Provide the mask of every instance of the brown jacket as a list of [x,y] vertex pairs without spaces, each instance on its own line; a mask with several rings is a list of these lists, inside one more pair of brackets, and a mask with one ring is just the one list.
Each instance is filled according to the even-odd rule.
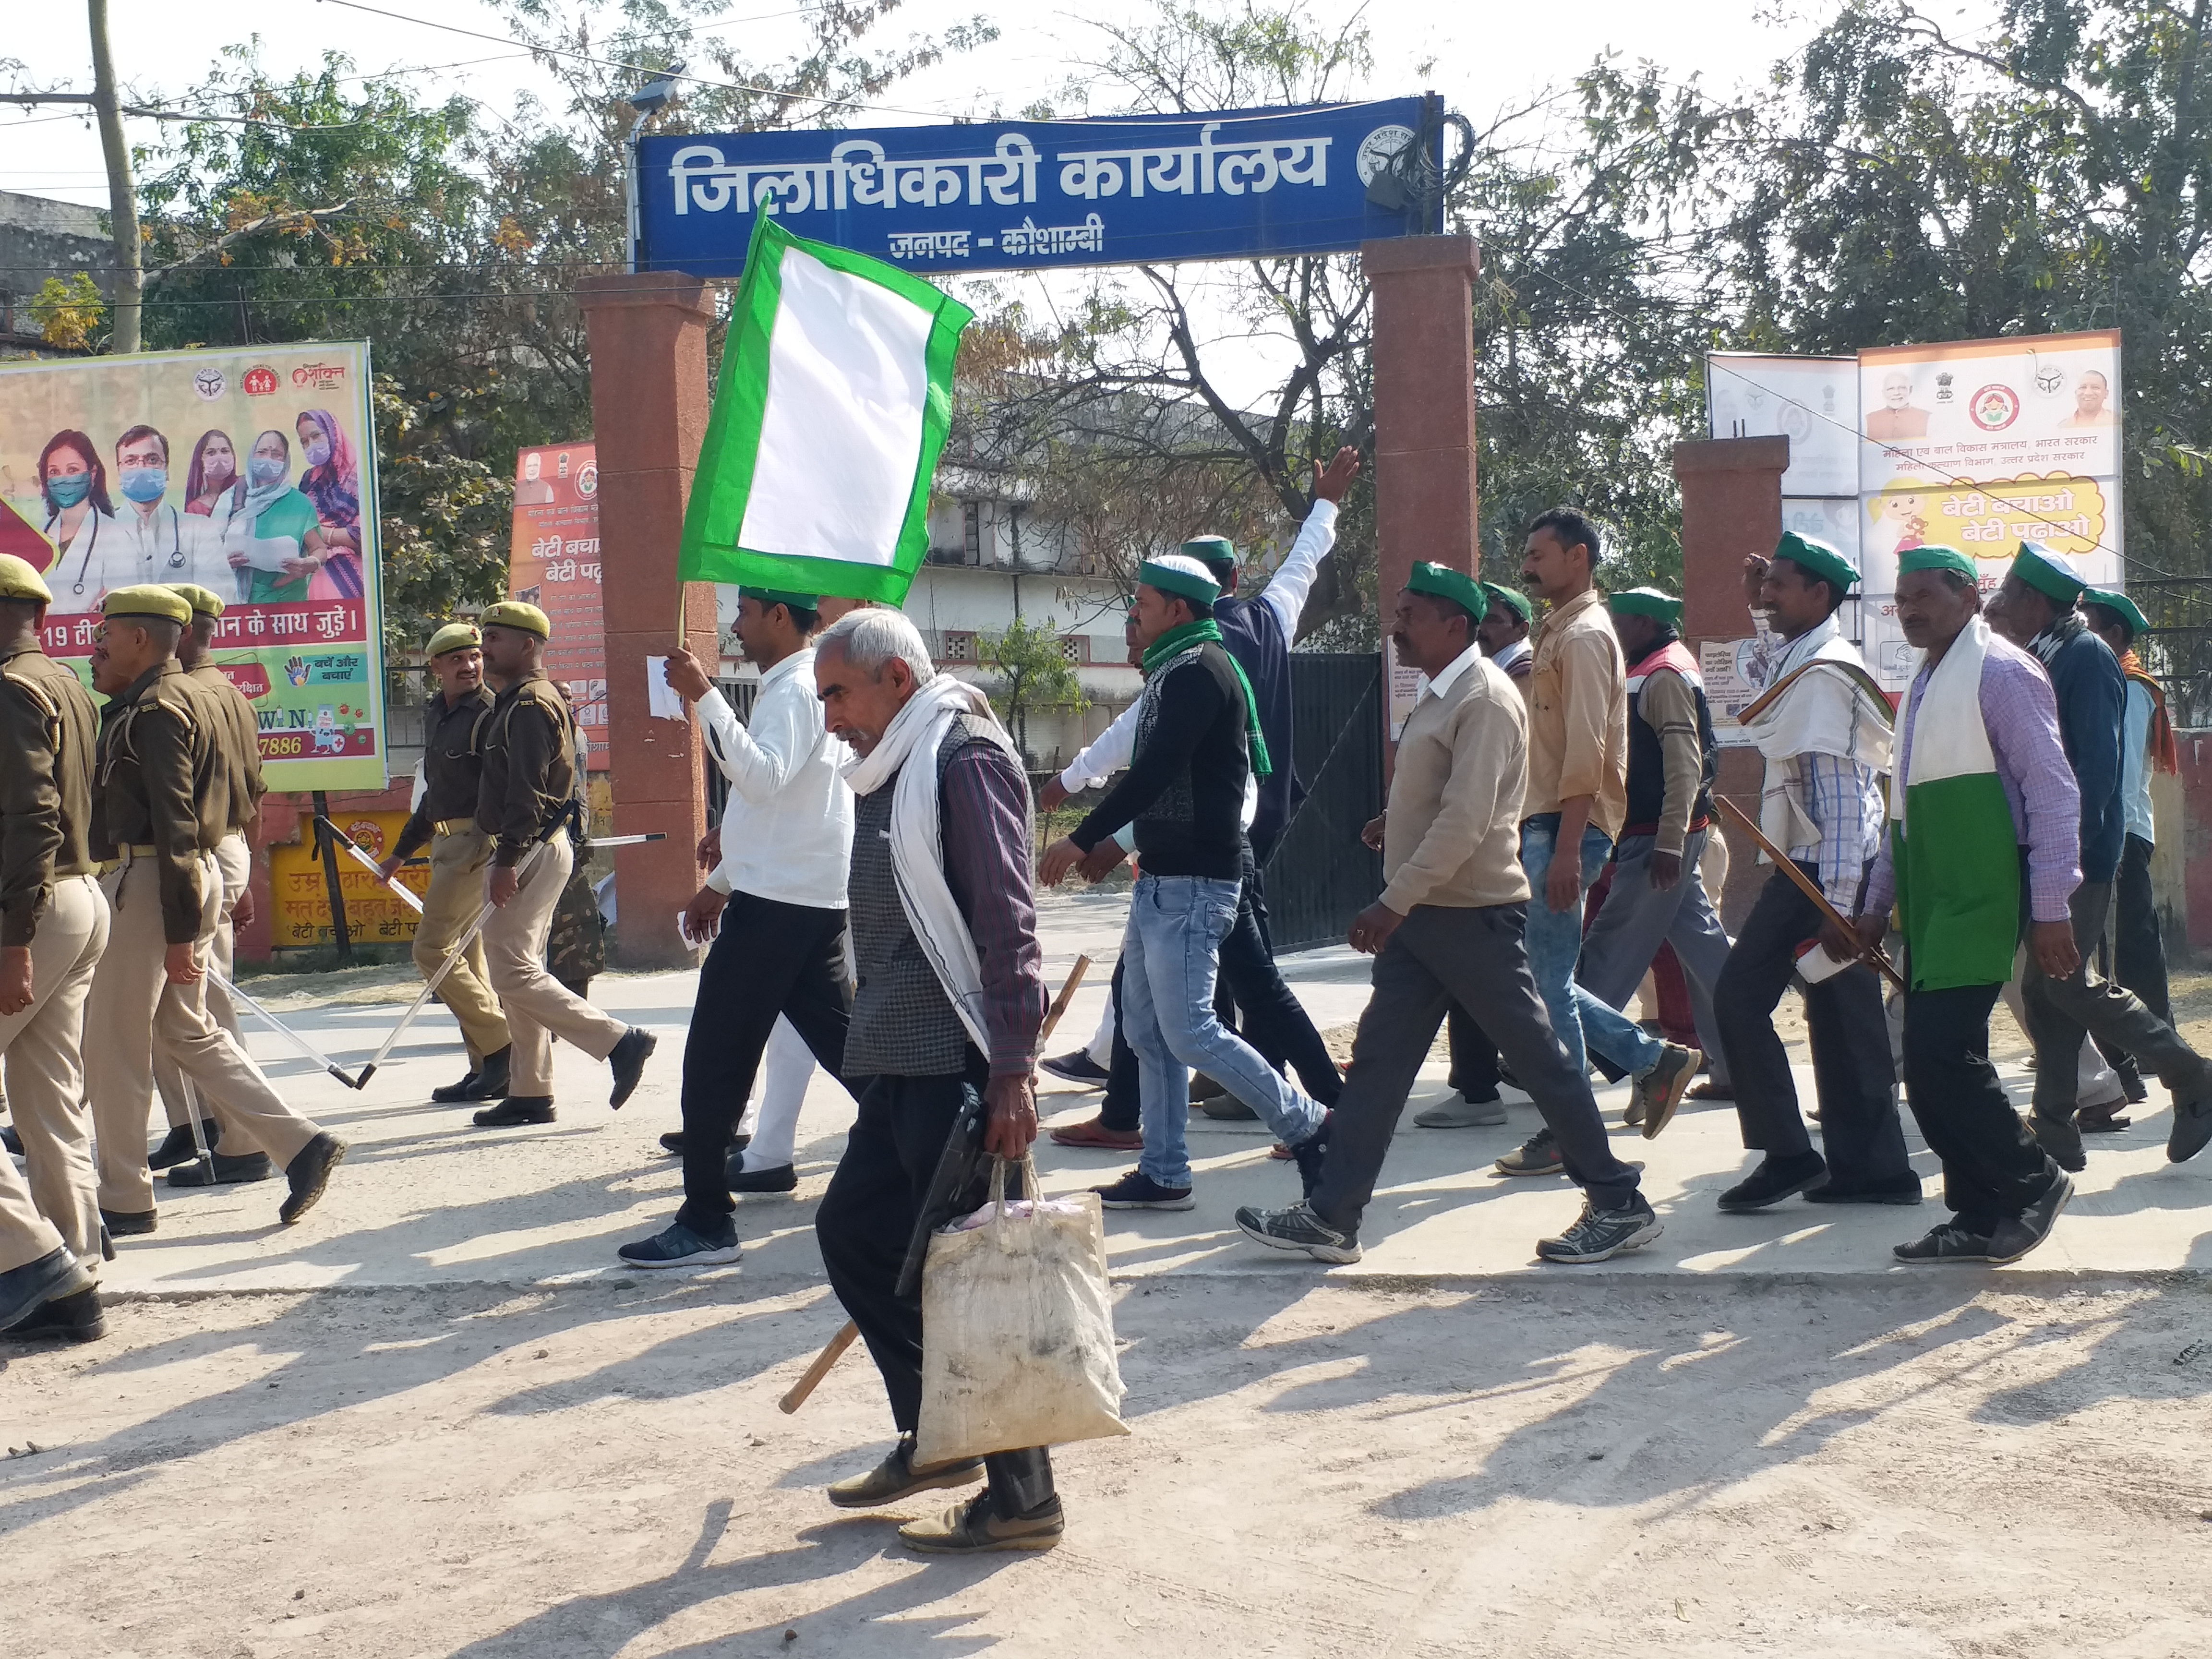
[[479,828],[496,839],[495,864],[510,866],[517,864],[544,829],[575,796],[574,719],[567,702],[541,671],[499,694],[479,740],[482,770],[476,816]]
[[476,817],[479,806],[483,763],[477,748],[485,718],[496,706],[493,692],[481,685],[458,703],[449,703],[442,692],[433,698],[427,711],[423,766],[425,792],[392,850],[398,857],[410,857],[431,840],[438,823]]
[[262,774],[257,720],[251,704],[216,664],[205,661],[188,672],[187,678],[203,695],[215,723],[213,728],[224,762],[228,805],[227,830],[242,831],[255,819],[267,789]]
[[[170,658],[111,699],[102,712],[99,763],[93,816],[92,852],[103,860],[117,859],[126,847],[152,846],[166,939],[172,944],[190,942],[198,938],[202,898],[202,852],[210,851],[228,830],[228,790],[222,758],[212,734],[204,690],[193,685],[179,663]],[[143,890],[134,878],[119,902],[136,902]]]
[[26,641],[0,656],[0,945],[28,946],[58,878],[88,873],[96,867],[89,850],[93,781],[98,738],[98,711],[74,672],[46,658],[34,641]]
[[1551,611],[1534,638],[1533,664],[1528,684],[1529,769],[1523,812],[1528,817],[1559,812],[1564,799],[1594,796],[1589,823],[1610,838],[1618,838],[1626,818],[1627,745],[1626,665],[1601,594],[1594,588]]

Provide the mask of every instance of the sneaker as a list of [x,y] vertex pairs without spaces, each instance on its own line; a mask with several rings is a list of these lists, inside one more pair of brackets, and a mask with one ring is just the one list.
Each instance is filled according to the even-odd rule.
[[1823,1182],[1828,1170],[1821,1154],[1811,1152],[1783,1159],[1769,1154],[1745,1180],[1721,1193],[1717,1206],[1726,1213],[1747,1213],[1763,1210]]
[[742,1254],[732,1224],[726,1219],[720,1231],[713,1238],[703,1237],[684,1223],[676,1222],[653,1237],[618,1247],[617,1256],[629,1266],[652,1269],[716,1265],[737,1261]]
[[971,1484],[984,1475],[981,1458],[957,1460],[917,1467],[911,1462],[915,1442],[911,1436],[902,1436],[883,1462],[868,1473],[833,1483],[827,1490],[828,1499],[835,1505],[852,1510],[885,1506],[923,1491],[951,1488]]
[[1500,1174],[1514,1176],[1540,1176],[1562,1173],[1565,1163],[1551,1130],[1543,1127],[1529,1137],[1518,1149],[1495,1161],[1493,1167]]
[[87,1343],[102,1339],[107,1333],[96,1286],[89,1286],[71,1294],[51,1297],[39,1304],[30,1313],[0,1329],[0,1334],[16,1340],[52,1338],[76,1343]]
[[287,1226],[295,1223],[320,1200],[331,1175],[347,1154],[348,1145],[327,1132],[319,1132],[286,1166],[285,1172],[290,1190],[280,1208],[280,1220]]
[[1913,1265],[1929,1265],[1955,1262],[1987,1262],[1990,1239],[1955,1224],[1940,1224],[1919,1239],[1894,1246],[1892,1254],[1899,1261]]
[[2064,1120],[2052,1120],[2031,1113],[2025,1119],[2027,1129],[2046,1155],[2064,1170],[2080,1172],[2086,1169],[2087,1158],[2081,1132],[2072,1121],[2070,1113]]
[[1141,1150],[1142,1134],[1140,1130],[1121,1130],[1107,1127],[1102,1116],[1092,1117],[1075,1125],[1056,1127],[1048,1132],[1054,1144],[1072,1147],[1128,1151]]
[[1732,1083],[1717,1082],[1709,1079],[1699,1082],[1686,1091],[1686,1098],[1698,1101],[1735,1101],[1735,1096]]
[[1063,1511],[1057,1495],[1023,1516],[1004,1520],[997,1515],[988,1490],[931,1519],[908,1522],[898,1529],[901,1542],[917,1553],[968,1554],[997,1552],[1049,1550],[1059,1542],[1064,1529]]
[[2045,1192],[2020,1216],[2000,1223],[1989,1237],[1987,1259],[1994,1264],[2016,1261],[2045,1242],[2073,1194],[2074,1187],[2069,1176],[2063,1170],[2057,1173]]
[[167,1184],[182,1188],[239,1184],[273,1179],[276,1172],[270,1157],[260,1152],[233,1158],[215,1151],[206,1158],[173,1165],[165,1172]]
[[1661,1236],[1663,1227],[1649,1204],[1639,1200],[1634,1206],[1618,1210],[1597,1210],[1586,1199],[1578,1221],[1561,1236],[1539,1240],[1536,1253],[1543,1261],[1565,1263],[1589,1263],[1605,1261],[1621,1252],[1636,1249]]
[[1316,1260],[1333,1264],[1346,1264],[1359,1261],[1363,1255],[1355,1234],[1330,1226],[1305,1202],[1285,1208],[1271,1210],[1240,1206],[1234,1213],[1238,1229],[1255,1242],[1277,1249],[1304,1253]]
[[1061,1080],[1088,1088],[1103,1088],[1110,1078],[1110,1072],[1091,1059],[1087,1050],[1079,1049],[1064,1054],[1039,1060],[1039,1069]]
[[783,1194],[794,1191],[798,1184],[794,1166],[791,1164],[747,1170],[743,1168],[743,1153],[732,1153],[726,1169],[726,1180],[729,1191],[733,1194],[746,1193]]
[[1695,1076],[1703,1057],[1701,1050],[1667,1043],[1661,1056],[1651,1070],[1635,1081],[1634,1091],[1644,1139],[1655,1139],[1670,1122]]
[[556,1117],[555,1103],[552,1097],[531,1097],[512,1096],[490,1107],[472,1114],[472,1121],[477,1127],[511,1127],[553,1122]]
[[613,1073],[613,1085],[609,1106],[617,1109],[628,1101],[641,1079],[646,1062],[657,1048],[657,1036],[640,1027],[631,1026],[607,1057]]
[[1480,1101],[1462,1093],[1456,1097],[1415,1113],[1413,1121],[1419,1127],[1435,1128],[1502,1126],[1508,1121],[1508,1112],[1502,1100],[1495,1093]]
[[2171,1163],[2189,1161],[2212,1141],[2212,1096],[2187,1102],[2175,1102],[2166,1152]]
[[1092,1188],[1105,1209],[1138,1209],[1186,1212],[1195,1207],[1191,1188],[1170,1188],[1160,1185],[1139,1170],[1133,1170],[1111,1184]]

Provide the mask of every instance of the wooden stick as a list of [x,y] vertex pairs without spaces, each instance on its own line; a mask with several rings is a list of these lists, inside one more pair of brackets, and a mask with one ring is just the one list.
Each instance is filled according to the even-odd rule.
[[[828,1343],[794,1385],[779,1400],[779,1409],[786,1414],[795,1413],[858,1337],[857,1325],[848,1320]],[[1040,1028],[1037,1040],[1040,1048],[1059,1023],[1093,962],[1090,956],[1079,955]]]
[[[1818,886],[1796,864],[1767,839],[1749,816],[1730,800],[1717,793],[1711,799],[1727,817],[1752,839],[1781,872],[1800,889],[1829,921],[1847,936],[1856,937],[1856,930],[1826,899]],[[1891,959],[1878,945],[1866,953],[1870,963],[1903,993],[1909,988]],[[1687,872],[1685,877],[1694,879],[1694,872]]]

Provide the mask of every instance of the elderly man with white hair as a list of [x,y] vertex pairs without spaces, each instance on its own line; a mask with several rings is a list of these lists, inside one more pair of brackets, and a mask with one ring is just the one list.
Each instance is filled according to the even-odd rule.
[[883,1374],[899,1439],[878,1468],[830,1486],[831,1502],[853,1510],[895,1504],[917,1492],[988,1480],[987,1489],[938,1516],[902,1527],[901,1540],[921,1553],[1049,1549],[1063,1530],[1048,1449],[1037,1447],[918,1468],[912,1460],[921,1395],[922,1312],[918,1289],[902,1289],[902,1267],[918,1223],[934,1224],[982,1201],[982,1190],[935,1194],[940,1207],[924,1216],[933,1177],[971,1095],[986,1107],[981,1150],[1007,1159],[1023,1158],[1036,1134],[1033,1066],[1046,1005],[1030,873],[1030,799],[1024,768],[981,694],[934,668],[911,622],[896,611],[854,611],[819,636],[813,671],[829,732],[857,756],[846,775],[854,795],[854,841],[847,890],[857,980],[844,1052],[844,1075],[858,1102],[856,1120],[815,1224],[829,1279]]

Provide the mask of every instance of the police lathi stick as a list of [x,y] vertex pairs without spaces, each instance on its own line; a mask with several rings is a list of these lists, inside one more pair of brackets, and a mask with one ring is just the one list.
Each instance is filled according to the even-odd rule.
[[326,817],[319,820],[329,832],[340,848],[362,866],[379,882],[420,916],[425,912],[420,898],[397,880],[396,875],[386,878],[379,862]]
[[[858,1337],[858,1326],[848,1319],[810,1364],[805,1373],[779,1401],[779,1409],[785,1414],[795,1413]],[[1040,1049],[1055,1028],[1093,962],[1086,954],[1079,957],[1039,1030],[1037,1042]],[[908,1261],[902,1272],[902,1290],[915,1271],[920,1254],[926,1249],[926,1233],[909,1243]],[[940,1176],[946,1160],[955,1155],[954,1143],[963,1140],[962,1126],[957,1122],[945,1154],[940,1159]],[[978,1139],[981,1124],[976,1123],[970,1139]],[[928,1219],[926,1211],[921,1219],[925,1224]]]
[[210,968],[206,973],[210,981],[222,986],[235,999],[307,1056],[345,1085],[358,1091],[366,1081],[366,1072],[358,1081],[299,1033],[289,1026],[217,970]]

